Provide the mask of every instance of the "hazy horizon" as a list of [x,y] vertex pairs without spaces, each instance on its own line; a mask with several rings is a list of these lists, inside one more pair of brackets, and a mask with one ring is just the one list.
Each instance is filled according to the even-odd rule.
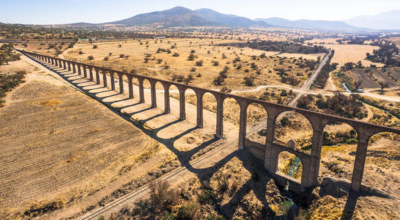
[[245,2],[237,0],[233,0],[229,1],[225,0],[214,1],[210,0],[199,1],[189,0],[166,1],[158,0],[152,1],[130,0],[116,0],[112,1],[102,0],[59,0],[55,1],[47,0],[38,0],[34,1],[26,0],[18,0],[10,1],[0,0],[0,22],[7,23],[34,24],[64,24],[80,22],[96,23],[109,22],[127,18],[138,14],[164,10],[179,6],[185,7],[193,10],[203,8],[208,8],[226,14],[232,14],[253,19],[258,18],[280,17],[291,20],[303,19],[322,20],[345,20],[362,15],[373,15],[392,10],[400,9],[400,1],[394,0],[362,0],[348,1],[340,0],[333,2],[324,2],[317,0],[298,1],[294,0],[275,1],[249,0]]

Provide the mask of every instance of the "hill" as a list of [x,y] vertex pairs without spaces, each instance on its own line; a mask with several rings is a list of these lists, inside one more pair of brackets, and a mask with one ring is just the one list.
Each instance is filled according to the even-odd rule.
[[265,18],[255,19],[258,21],[263,21],[271,25],[279,27],[293,28],[304,29],[313,29],[317,30],[336,31],[357,31],[361,30],[360,28],[351,26],[342,21],[338,21],[316,20],[308,20],[304,19],[298,20],[289,20],[281,18],[274,17],[272,18]]
[[217,24],[204,18],[195,12],[189,9],[182,7],[176,7],[171,9],[162,11],[150,12],[151,13],[140,14],[130,18],[113,22],[107,24],[119,24],[135,26],[136,25],[157,25],[170,27],[173,26],[212,26]]
[[206,19],[215,23],[221,24],[226,26],[237,27],[245,27],[243,28],[252,27],[268,27],[272,26],[262,21],[255,21],[247,18],[234,15],[227,14],[223,14],[210,9],[199,9],[194,11],[197,13],[205,19]]
[[382,30],[400,30],[400,10],[394,10],[375,15],[359,16],[353,18],[346,21],[345,22],[350,25],[366,28]]

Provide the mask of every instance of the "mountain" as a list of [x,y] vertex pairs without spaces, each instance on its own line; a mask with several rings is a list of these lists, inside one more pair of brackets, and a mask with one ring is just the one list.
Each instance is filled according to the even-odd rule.
[[199,9],[194,11],[197,13],[205,19],[206,19],[215,23],[225,25],[223,26],[237,27],[241,27],[245,28],[252,27],[268,27],[272,26],[262,21],[255,21],[247,18],[234,15],[227,14],[223,14],[210,9]]
[[313,29],[317,30],[334,31],[352,31],[361,30],[360,28],[351,26],[342,21],[338,21],[316,20],[308,20],[304,19],[298,20],[289,20],[281,18],[273,17],[271,18],[265,18],[255,19],[258,21],[264,21],[264,22],[274,26],[281,27],[291,28],[304,29]]
[[373,29],[384,30],[400,30],[400,10],[394,10],[375,15],[359,16],[350,19],[345,21],[347,24],[360,27]]
[[195,12],[189,9],[182,7],[176,7],[168,10],[152,12],[150,13],[140,14],[130,18],[118,21],[108,23],[106,24],[111,24],[136,25],[152,25],[169,26],[167,27],[176,26],[204,26],[217,25],[217,24],[204,18]]

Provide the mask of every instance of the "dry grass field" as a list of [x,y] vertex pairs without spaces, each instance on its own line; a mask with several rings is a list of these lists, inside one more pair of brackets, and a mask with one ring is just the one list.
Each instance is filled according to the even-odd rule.
[[367,60],[366,59],[366,53],[372,53],[374,49],[378,49],[380,48],[376,46],[366,45],[358,45],[336,44],[323,44],[322,46],[335,50],[335,54],[332,60],[332,62],[334,62],[339,63],[339,67],[344,65],[345,63],[350,62],[356,63],[359,61],[361,61],[363,65],[368,67],[372,64],[376,65],[377,67],[381,67],[384,65],[380,63],[373,63]]
[[59,40],[61,41],[55,40],[48,40],[38,41],[32,40],[26,43],[14,44],[15,47],[22,50],[33,51],[42,54],[53,56],[55,56],[61,53],[67,49],[72,41],[72,40],[67,41]]
[[[68,59],[76,60],[101,66],[105,66],[120,70],[124,70],[129,72],[134,68],[138,74],[146,75],[169,80],[174,80],[182,82],[189,78],[190,84],[202,87],[219,89],[224,86],[233,89],[244,89],[249,87],[244,84],[244,77],[255,77],[254,86],[274,84],[278,85],[283,84],[280,77],[277,73],[276,69],[285,69],[285,72],[294,77],[301,83],[305,80],[312,71],[307,68],[300,68],[294,63],[304,63],[306,58],[316,60],[321,54],[310,55],[294,54],[278,54],[275,52],[268,52],[246,48],[241,49],[232,47],[215,46],[216,44],[234,42],[229,40],[207,39],[164,39],[162,40],[137,40],[124,42],[90,43],[78,43],[74,48],[67,51],[63,56]],[[213,81],[225,67],[229,68],[226,73],[226,77],[221,86],[214,85]],[[267,57],[263,58],[257,57],[264,53]],[[193,61],[187,60],[192,53]],[[92,62],[87,58],[90,56],[94,56]],[[164,50],[156,53],[159,48]]]
[[[58,78],[41,71],[24,61],[18,61],[0,68],[0,72],[9,72],[22,69],[28,72],[27,82],[6,96],[6,106],[0,109],[0,141],[2,148],[0,155],[0,219],[20,218],[29,218],[45,212],[65,207],[75,200],[86,197],[108,186],[114,181],[129,172],[130,169],[145,161],[150,156],[161,153],[162,149],[160,144],[151,139],[131,124],[121,119],[104,107],[80,93]],[[161,161],[163,156],[157,156]]]

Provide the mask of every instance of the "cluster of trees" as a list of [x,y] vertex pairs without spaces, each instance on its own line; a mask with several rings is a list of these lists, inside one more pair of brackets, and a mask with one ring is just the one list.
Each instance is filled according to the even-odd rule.
[[3,44],[0,48],[0,66],[6,64],[8,64],[8,62],[19,60],[20,60],[20,55],[14,52],[12,44]]
[[380,47],[378,50],[373,50],[373,54],[367,53],[366,55],[368,60],[369,60],[373,62],[379,62],[383,63],[388,66],[400,66],[400,60],[396,59],[394,59],[394,56],[399,55],[399,50],[396,45],[392,42],[386,41],[378,41],[373,44]]
[[310,95],[301,97],[299,100],[297,105],[299,108],[308,109],[312,108],[312,104],[315,103],[318,109],[324,110],[328,113],[334,113],[343,117],[352,118],[357,118],[361,119],[366,116],[362,110],[362,104],[359,100],[359,95],[354,95],[346,96],[340,92],[336,92],[334,96],[330,97],[326,97],[325,99],[321,96],[317,96],[317,99],[315,100],[314,96]]
[[25,71],[19,71],[14,74],[0,74],[0,107],[4,101],[1,98],[5,97],[5,93],[9,91],[18,85],[23,82],[24,77],[26,73]]
[[322,53],[327,53],[328,51],[329,50],[324,47],[320,46],[307,46],[297,43],[290,42],[286,41],[259,41],[255,40],[253,41],[249,41],[245,43],[231,43],[221,44],[218,46],[233,46],[241,48],[248,47],[254,49],[262,50],[267,51],[277,51],[283,53],[301,53],[305,54]]

